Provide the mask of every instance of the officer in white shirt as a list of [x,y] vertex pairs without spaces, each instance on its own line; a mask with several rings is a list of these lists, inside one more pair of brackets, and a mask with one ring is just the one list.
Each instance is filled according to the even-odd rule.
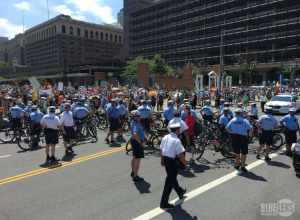
[[186,145],[190,146],[190,141],[189,136],[187,132],[188,128],[187,124],[181,119],[180,112],[176,111],[174,114],[174,118],[168,123],[168,129],[170,132],[170,125],[174,124],[179,123],[180,125],[179,137],[182,142],[182,143],[186,143]]
[[75,127],[73,116],[73,114],[71,110],[71,105],[68,103],[67,102],[64,106],[64,112],[61,114],[60,123],[63,128],[63,135],[65,151],[66,156],[70,154],[73,154],[74,152],[72,148],[72,143],[75,138],[75,132],[74,125]]
[[[50,163],[54,163],[58,161],[57,160],[55,156],[55,147],[58,142],[60,123],[60,122],[59,118],[55,115],[56,107],[54,106],[50,106],[49,109],[49,113],[42,118],[41,121],[41,125],[44,129],[46,144],[46,149],[45,147],[46,155],[46,164]],[[49,155],[49,151],[51,147],[51,156]]]
[[163,192],[160,204],[161,209],[166,209],[173,208],[175,207],[168,202],[171,191],[174,189],[178,195],[180,199],[183,199],[186,192],[186,190],[180,187],[178,183],[177,178],[180,163],[184,168],[187,163],[185,159],[185,150],[181,143],[180,139],[178,137],[180,130],[180,123],[174,123],[169,125],[171,132],[163,138],[160,146],[161,152],[161,165],[165,167],[167,175]]

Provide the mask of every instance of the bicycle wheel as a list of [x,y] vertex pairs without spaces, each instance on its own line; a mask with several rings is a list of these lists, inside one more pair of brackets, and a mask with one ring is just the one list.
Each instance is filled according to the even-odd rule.
[[130,151],[131,153],[132,149],[131,142],[129,139],[126,144],[125,151],[126,149],[126,154],[129,154]]
[[12,143],[14,138],[14,131],[10,129],[5,129],[1,131],[0,134],[0,141],[3,143]]
[[152,136],[150,141],[151,145],[152,148],[157,151],[160,151],[161,138],[157,135],[153,135],[155,136]]
[[194,144],[193,142],[191,148],[192,158],[198,160],[200,160],[204,153],[205,152],[206,144],[204,141],[200,140],[195,140]]
[[221,146],[220,153],[226,158],[232,158],[234,157],[234,153],[232,147],[232,145],[230,141],[227,141],[221,144]]
[[95,126],[90,126],[89,129],[89,134],[92,139],[93,144],[94,143],[98,142],[97,130]]
[[274,134],[273,137],[273,143],[271,147],[271,149],[276,151],[279,150],[279,149],[284,143],[282,135],[278,134]]
[[25,131],[24,132],[20,131],[19,130],[19,134],[15,135],[17,136],[16,138],[17,144],[20,149],[24,151],[29,151],[27,150],[31,149],[32,143],[30,135]]
[[155,120],[154,123],[154,128],[157,129],[163,129],[164,128],[164,124],[163,121],[159,120]]
[[106,119],[102,117],[101,117],[99,121],[99,123],[98,127],[100,130],[104,130],[108,128],[108,124]]

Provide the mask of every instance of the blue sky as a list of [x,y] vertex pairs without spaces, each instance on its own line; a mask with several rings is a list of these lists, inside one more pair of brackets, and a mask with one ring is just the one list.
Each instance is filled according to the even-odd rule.
[[[24,12],[25,30],[35,25],[47,20],[47,0],[0,0],[0,36],[5,36],[11,38],[16,34],[23,31],[22,19],[22,15]],[[117,21],[117,14],[123,6],[123,0],[48,0],[50,13],[50,18],[60,14],[64,14],[71,15],[73,18],[96,23],[113,23]]]

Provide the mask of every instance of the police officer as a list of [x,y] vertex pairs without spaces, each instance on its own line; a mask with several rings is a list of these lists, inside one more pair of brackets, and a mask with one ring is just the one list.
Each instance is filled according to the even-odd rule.
[[152,116],[152,112],[151,108],[147,105],[147,101],[143,100],[141,102],[142,105],[137,109],[139,112],[141,118],[141,122],[144,128],[147,133],[150,131],[150,128]]
[[167,109],[166,107],[163,113],[163,115],[165,119],[165,125],[169,125],[168,124],[174,117],[175,108],[174,110],[174,104],[173,100],[169,100],[167,105]]
[[221,141],[227,140],[225,139],[228,138],[228,132],[226,131],[226,127],[229,122],[231,119],[230,115],[229,114],[229,108],[225,107],[223,109],[223,113],[220,117],[218,122],[221,132]]
[[257,154],[256,158],[259,159],[260,159],[260,153],[262,148],[266,145],[265,158],[266,161],[270,161],[272,159],[269,157],[270,147],[273,143],[273,131],[278,125],[278,123],[276,119],[272,115],[272,109],[268,108],[265,108],[265,112],[266,114],[261,116],[258,121],[259,128],[261,129],[260,140],[259,139],[260,144],[257,150]]
[[250,114],[253,115],[254,119],[257,120],[258,118],[258,109],[256,103],[251,103],[250,108]]
[[[117,107],[116,99],[112,99],[111,102],[111,103],[106,110],[107,117],[109,122],[109,131],[105,140],[106,140],[107,143],[114,143],[114,132],[119,132],[119,136],[121,133],[121,128],[120,113],[119,109]],[[110,141],[109,139],[110,136]]]
[[[46,144],[45,153],[46,151],[46,163],[53,163],[57,162],[57,160],[55,156],[55,147],[58,142],[59,134],[58,136],[60,125],[60,121],[58,117],[55,114],[56,109],[55,106],[50,106],[49,109],[49,113],[43,116],[42,121],[41,119],[41,124],[44,129]],[[51,151],[49,156],[49,151],[51,147]]]
[[36,137],[33,142],[32,145],[33,148],[38,147],[38,143],[40,139],[40,134],[42,130],[41,125],[40,123],[42,118],[44,115],[39,110],[38,112],[38,107],[35,105],[31,107],[31,113],[29,114],[29,118],[31,134],[30,135],[34,137]]
[[210,101],[205,101],[205,105],[202,108],[200,112],[204,121],[207,122],[211,122],[213,119],[213,111],[211,106],[210,105]]
[[167,135],[163,138],[160,146],[161,152],[161,165],[164,166],[167,174],[164,188],[160,204],[160,208],[165,209],[174,208],[174,206],[169,203],[169,196],[173,188],[175,190],[180,199],[183,199],[186,192],[186,190],[179,186],[177,179],[178,171],[179,170],[178,161],[185,167],[187,163],[185,159],[185,150],[181,143],[180,139],[178,137],[180,130],[180,123],[174,123],[169,126],[171,133]]
[[131,175],[132,179],[136,182],[144,180],[142,178],[138,176],[138,174],[140,166],[140,162],[143,157],[144,159],[144,146],[145,138],[144,129],[140,122],[140,113],[136,110],[135,110],[131,112],[133,119],[131,123],[131,135],[132,135],[130,140],[132,148],[133,153],[133,157],[131,162],[131,166],[132,170]]
[[9,112],[10,114],[10,118],[12,125],[12,129],[15,131],[19,130],[20,128],[21,130],[22,124],[21,120],[24,116],[25,112],[18,104],[15,104],[14,106],[10,108]]
[[286,149],[286,155],[288,156],[292,156],[291,147],[292,144],[297,142],[297,131],[299,131],[299,125],[297,117],[295,116],[296,110],[295,108],[291,108],[290,110],[289,108],[289,114],[283,117],[280,121],[281,125],[284,126],[285,130]]
[[75,138],[75,131],[74,127],[75,125],[73,117],[73,114],[71,110],[71,106],[70,103],[65,103],[64,106],[64,111],[61,115],[60,120],[60,124],[62,127],[63,131],[63,135],[65,151],[65,155],[71,154],[75,153],[74,152],[72,148],[72,142]]
[[118,104],[117,108],[119,111],[120,116],[121,128],[121,133],[119,135],[118,139],[122,141],[124,140],[123,135],[123,129],[122,129],[126,120],[126,118],[128,114],[128,109],[126,105],[123,100],[120,100]]
[[247,119],[244,119],[242,115],[243,114],[243,110],[238,108],[235,112],[235,117],[228,123],[226,127],[227,131],[231,134],[232,138],[232,147],[235,154],[235,169],[240,169],[241,167],[241,171],[246,172],[247,172],[246,165],[245,163],[248,152],[248,136],[252,129],[252,126]]

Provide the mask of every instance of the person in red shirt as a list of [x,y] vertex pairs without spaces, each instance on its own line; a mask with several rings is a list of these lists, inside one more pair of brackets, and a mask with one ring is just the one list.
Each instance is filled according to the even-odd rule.
[[191,111],[191,107],[190,106],[186,106],[185,110],[186,112],[185,123],[187,124],[188,128],[187,132],[190,140],[191,141],[193,140],[195,135],[194,132],[195,128],[196,120],[195,116],[193,115]]

